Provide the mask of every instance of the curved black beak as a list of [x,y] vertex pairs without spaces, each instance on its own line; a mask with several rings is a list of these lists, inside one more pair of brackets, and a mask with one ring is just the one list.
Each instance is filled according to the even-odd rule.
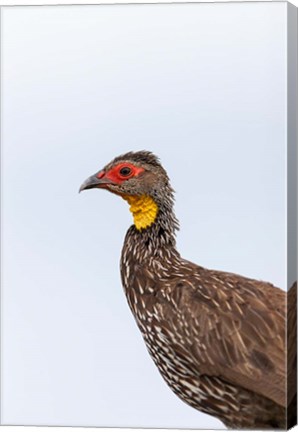
[[106,178],[98,178],[96,174],[95,174],[86,179],[81,186],[79,190],[79,193],[84,190],[95,188],[103,188],[108,184],[114,183],[112,181]]

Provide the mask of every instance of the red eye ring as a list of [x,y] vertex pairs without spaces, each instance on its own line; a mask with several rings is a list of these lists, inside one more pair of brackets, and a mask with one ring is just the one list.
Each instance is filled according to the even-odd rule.
[[128,166],[124,166],[119,170],[119,174],[123,177],[129,177],[132,173],[132,169]]
[[113,183],[117,184],[121,184],[127,180],[128,180],[133,177],[135,177],[144,172],[144,168],[138,167],[129,162],[122,162],[108,170],[105,174],[105,178],[110,179]]

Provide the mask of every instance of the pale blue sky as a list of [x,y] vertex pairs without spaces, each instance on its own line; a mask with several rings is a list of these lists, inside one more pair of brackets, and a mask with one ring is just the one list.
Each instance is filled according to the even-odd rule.
[[3,275],[2,298],[2,422],[15,424],[156,427],[221,428],[220,422],[185,405],[166,386],[150,358],[126,302],[119,277],[119,259],[124,235],[132,221],[126,202],[103,191],[91,191],[78,195],[80,183],[120,153],[145,148],[160,156],[176,191],[176,212],[181,224],[177,245],[183,256],[206,267],[225,270],[269,281],[285,290],[286,238],[285,154],[286,135],[286,2],[269,3],[140,5],[3,8],[2,13],[2,101]]

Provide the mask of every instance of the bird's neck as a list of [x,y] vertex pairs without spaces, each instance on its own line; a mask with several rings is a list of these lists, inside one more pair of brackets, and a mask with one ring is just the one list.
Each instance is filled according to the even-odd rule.
[[123,197],[129,202],[131,211],[134,219],[134,225],[128,230],[125,241],[124,250],[129,251],[131,256],[135,262],[143,262],[150,258],[158,259],[163,257],[165,254],[175,256],[178,254],[175,247],[176,243],[176,231],[179,225],[174,213],[172,202],[161,203],[157,203],[152,197]]

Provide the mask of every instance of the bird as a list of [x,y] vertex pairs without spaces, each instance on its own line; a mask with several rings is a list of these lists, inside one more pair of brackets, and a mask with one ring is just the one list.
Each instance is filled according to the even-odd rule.
[[[182,258],[176,247],[176,236],[179,224],[174,211],[174,192],[168,175],[159,158],[152,152],[143,150],[134,152],[130,151],[115,158],[83,183],[79,191],[90,189],[105,189],[128,202],[133,221],[126,234],[122,251],[120,267],[122,284],[130,308],[143,337],[147,349],[165,382],[180,399],[192,407],[217,418],[228,428],[255,429],[271,429],[291,427],[296,421],[296,283],[288,293],[288,303],[286,293],[272,284],[227,272],[208,269]],[[292,328],[286,330],[287,316]],[[286,358],[286,347],[292,352]]]

